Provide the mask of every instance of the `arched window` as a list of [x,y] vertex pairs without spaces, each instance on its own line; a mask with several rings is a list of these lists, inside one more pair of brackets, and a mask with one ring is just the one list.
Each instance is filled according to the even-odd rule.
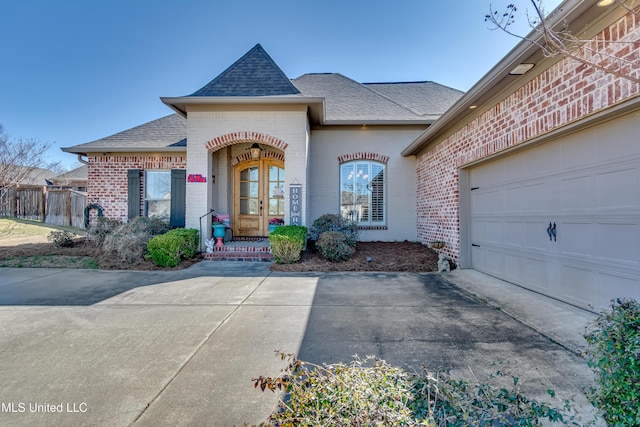
[[386,182],[385,171],[387,166],[383,163],[366,160],[358,160],[340,164],[340,212],[344,218],[353,220],[362,226],[377,226],[386,225]]

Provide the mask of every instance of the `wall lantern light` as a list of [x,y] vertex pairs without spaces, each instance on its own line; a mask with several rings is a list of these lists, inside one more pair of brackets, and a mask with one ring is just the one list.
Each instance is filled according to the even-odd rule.
[[261,148],[257,143],[253,143],[249,149],[251,156],[252,160],[256,160],[260,159],[262,149]]

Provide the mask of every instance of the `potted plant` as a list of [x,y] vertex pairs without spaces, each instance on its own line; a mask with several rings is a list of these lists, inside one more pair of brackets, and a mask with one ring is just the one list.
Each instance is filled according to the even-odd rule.
[[223,239],[225,235],[226,227],[224,222],[221,218],[216,215],[212,216],[212,222],[213,234],[216,239],[216,246],[224,246]]
[[284,224],[284,220],[281,218],[271,218],[268,225],[270,233],[274,231],[276,227],[280,226]]

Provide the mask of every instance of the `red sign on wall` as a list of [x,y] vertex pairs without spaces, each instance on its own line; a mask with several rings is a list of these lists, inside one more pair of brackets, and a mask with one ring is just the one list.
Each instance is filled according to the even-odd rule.
[[206,177],[201,174],[189,174],[187,178],[187,181],[190,183],[206,183]]

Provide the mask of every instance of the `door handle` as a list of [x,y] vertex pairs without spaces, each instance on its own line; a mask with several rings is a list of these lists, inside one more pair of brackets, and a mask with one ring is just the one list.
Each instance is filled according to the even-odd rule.
[[263,208],[263,201],[261,200],[260,199],[259,206],[260,204],[259,209],[259,215],[262,216]]
[[556,224],[554,221],[553,225],[550,221],[548,228],[547,229],[547,233],[549,236],[550,241],[555,241],[557,240],[556,231]]

